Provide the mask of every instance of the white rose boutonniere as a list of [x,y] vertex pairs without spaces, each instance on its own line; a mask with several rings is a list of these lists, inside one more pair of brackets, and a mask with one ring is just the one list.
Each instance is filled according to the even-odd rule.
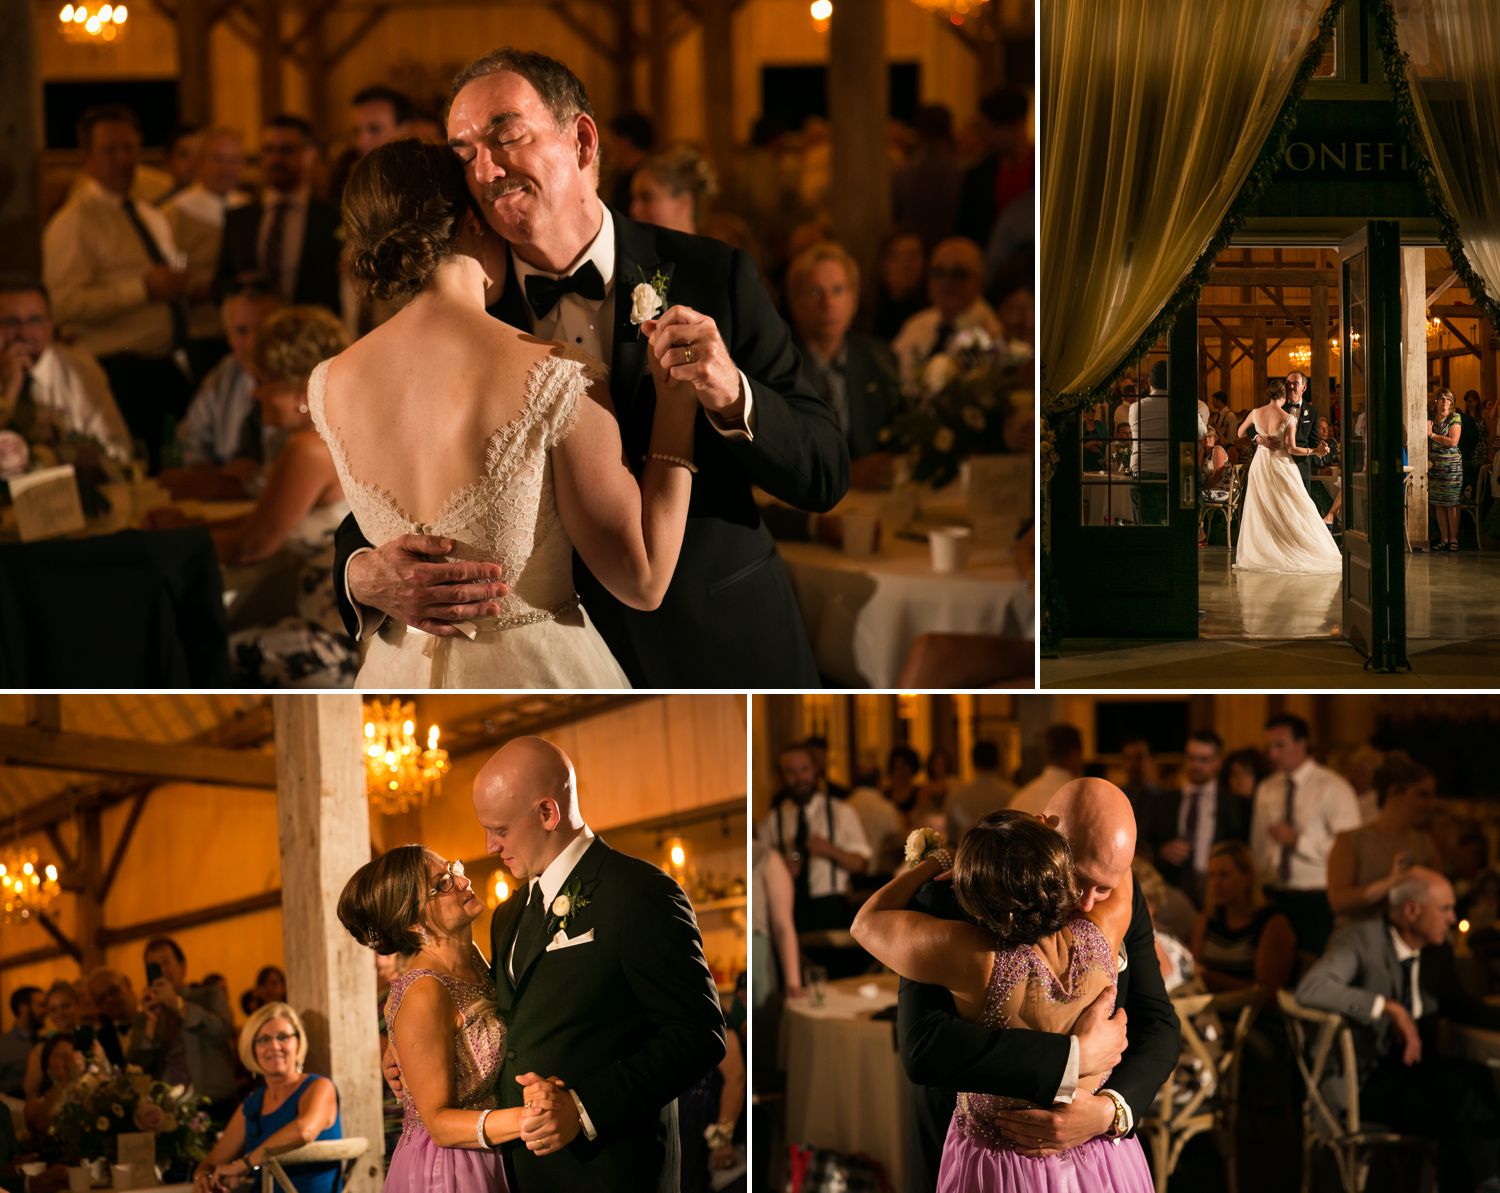
[[552,900],[549,911],[554,925],[548,929],[549,937],[559,930],[565,930],[570,920],[591,903],[591,899],[582,894],[580,882],[575,878]]
[[640,273],[642,280],[631,290],[631,323],[638,328],[645,322],[657,318],[665,307],[670,280],[670,274],[659,268],[648,278],[642,269]]

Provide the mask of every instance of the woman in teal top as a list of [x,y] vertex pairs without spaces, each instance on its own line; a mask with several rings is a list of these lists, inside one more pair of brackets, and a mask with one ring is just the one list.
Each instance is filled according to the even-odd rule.
[[[246,1023],[240,1034],[239,1053],[247,1068],[264,1079],[235,1112],[222,1137],[194,1173],[195,1193],[212,1193],[235,1186],[249,1172],[263,1164],[267,1157],[319,1140],[343,1138],[337,1092],[329,1078],[303,1072],[307,1049],[306,1034],[298,1013],[285,1003],[270,1003],[258,1009]],[[295,1167],[287,1173],[299,1193],[334,1193],[340,1165],[330,1163]]]

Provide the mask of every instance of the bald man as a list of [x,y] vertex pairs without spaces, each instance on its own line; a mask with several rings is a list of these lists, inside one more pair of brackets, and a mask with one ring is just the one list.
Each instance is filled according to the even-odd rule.
[[[1500,1028],[1500,1012],[1467,994],[1458,983],[1448,935],[1455,922],[1453,887],[1442,874],[1424,867],[1411,867],[1389,893],[1384,917],[1352,923],[1334,933],[1324,954],[1300,981],[1295,996],[1304,1006],[1340,1014],[1351,1021],[1360,1080],[1360,1112],[1364,1119],[1441,1141],[1439,1182],[1442,1189],[1500,1189],[1500,1112],[1488,1074],[1482,1065],[1437,1051],[1441,1018]],[[1335,1109],[1345,1108],[1344,1079],[1340,1071],[1326,1077],[1322,1092]]]
[[525,1138],[505,1152],[512,1188],[531,1193],[677,1193],[681,1169],[676,1098],[713,1069],[725,1056],[725,1026],[692,907],[678,884],[651,864],[616,852],[589,829],[580,810],[574,766],[562,750],[540,737],[512,739],[486,762],[474,781],[473,803],[487,849],[526,885],[496,912],[491,925],[491,960],[501,1018],[508,1024],[507,1050],[498,1088],[501,1107],[522,1106],[521,1076],[554,1073],[566,1081],[575,1098],[559,1133]]
[[[1181,1033],[1157,963],[1154,933],[1144,899],[1130,877],[1137,829],[1130,803],[1120,788],[1102,780],[1083,778],[1066,783],[1051,796],[1045,810],[1071,845],[1080,891],[1080,910],[1086,912],[1105,899],[1130,899],[1133,909],[1120,960],[1117,1011],[1112,1019],[1105,998],[1083,1013],[1072,1036],[1018,1029],[997,1031],[960,1019],[946,989],[902,980],[897,1027],[902,1059],[913,1085],[915,1139],[909,1153],[908,1185],[912,1193],[935,1190],[944,1140],[959,1091],[1018,1098],[1049,1108],[1008,1112],[999,1119],[1002,1133],[1033,1154],[1073,1147],[1099,1135],[1124,1136],[1132,1133],[1178,1059]],[[947,882],[924,885],[912,906],[949,919],[964,918]],[[1100,1093],[1077,1088],[1079,1074],[1114,1070]]]

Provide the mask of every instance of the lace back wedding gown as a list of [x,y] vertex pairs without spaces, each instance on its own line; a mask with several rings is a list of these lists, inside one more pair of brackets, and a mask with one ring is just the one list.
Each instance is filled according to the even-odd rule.
[[1271,439],[1262,434],[1249,468],[1234,565],[1235,570],[1303,574],[1330,574],[1342,572],[1342,555],[1305,487],[1297,464],[1287,449],[1286,433]]
[[[1022,1155],[996,1127],[995,1114],[1004,1109],[1033,1107],[1019,1099],[960,1092],[945,1143],[938,1181],[938,1193],[1059,1193],[1082,1190],[1110,1190],[1114,1193],[1153,1193],[1153,1181],[1138,1139],[1133,1137],[1117,1142],[1100,1136],[1045,1158]],[[1033,945],[995,950],[994,970],[978,1022],[996,1031],[1016,1027],[1068,1035],[1078,1017],[1104,990],[1115,988],[1116,962],[1105,934],[1091,921],[1078,915],[1066,927]],[[1100,1084],[1102,1075],[1080,1077],[1079,1092]]]
[[[422,688],[626,688],[628,680],[579,603],[572,577],[573,549],[555,505],[550,450],[566,438],[590,384],[603,378],[602,365],[561,349],[534,364],[526,377],[524,406],[510,421],[492,433],[484,447],[482,472],[477,479],[450,492],[432,522],[415,521],[389,490],[354,473],[342,440],[328,424],[324,404],[328,361],[320,363],[309,378],[308,399],[313,423],[329,447],[348,502],[364,536],[377,546],[409,532],[452,538],[457,546],[449,558],[499,562],[511,591],[500,600],[501,616],[464,624],[467,639],[436,638],[388,619],[368,649],[355,686],[391,690]],[[391,443],[390,451],[421,450],[419,445]]]

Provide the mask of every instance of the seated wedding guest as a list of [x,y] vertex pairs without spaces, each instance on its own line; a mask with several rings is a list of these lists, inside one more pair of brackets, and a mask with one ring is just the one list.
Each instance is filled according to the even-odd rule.
[[[1323,483],[1314,483],[1311,490],[1315,505],[1323,517],[1325,524],[1331,527],[1335,525],[1343,506],[1343,487],[1335,480],[1330,482],[1333,486]],[[1315,471],[1320,474],[1331,476],[1332,470],[1341,467],[1341,451],[1339,442],[1328,419],[1320,416],[1317,421],[1317,440],[1326,445],[1326,453],[1315,460]]]
[[[306,1032],[299,1014],[285,1003],[270,1003],[256,1010],[239,1033],[239,1057],[247,1069],[263,1080],[235,1110],[223,1134],[193,1172],[196,1193],[215,1193],[217,1189],[237,1187],[249,1177],[259,1181],[258,1170],[268,1158],[315,1141],[343,1138],[338,1092],[330,1078],[304,1072],[308,1047]],[[334,1193],[339,1183],[339,1164],[296,1165],[287,1174],[298,1193]]]
[[98,968],[90,973],[86,979],[87,989],[95,1009],[92,1023],[96,1038],[110,1064],[119,1067],[126,1064],[137,1028],[144,1026],[144,1018],[140,1015],[137,999],[130,979],[119,971],[107,968]]
[[932,305],[908,319],[891,343],[904,382],[915,381],[928,358],[946,350],[958,332],[977,328],[992,338],[999,338],[1002,330],[998,317],[981,295],[983,261],[978,246],[972,241],[961,238],[951,238],[940,243],[933,249],[928,266],[928,294]]
[[717,193],[717,180],[712,166],[696,147],[680,143],[649,156],[638,164],[632,175],[629,214],[634,220],[688,233],[696,233],[709,204]]
[[1190,949],[1197,963],[1199,977],[1209,991],[1235,990],[1257,985],[1270,991],[1282,988],[1291,977],[1296,961],[1297,944],[1291,923],[1283,913],[1265,901],[1249,847],[1240,841],[1224,841],[1214,846],[1209,859],[1205,905],[1192,930]]
[[204,137],[200,129],[191,125],[178,125],[172,132],[168,140],[164,162],[165,171],[171,180],[171,186],[155,203],[162,208],[191,184],[198,172],[203,155]]
[[1333,927],[1333,915],[1327,899],[1328,857],[1337,834],[1359,826],[1359,813],[1353,790],[1345,779],[1312,759],[1307,721],[1286,713],[1272,718],[1266,724],[1267,752],[1275,772],[1261,783],[1255,795],[1249,841],[1260,877],[1272,902],[1281,908],[1292,922],[1300,950],[1320,954]]
[[1437,393],[1430,407],[1432,414],[1427,423],[1429,466],[1428,481],[1429,497],[1438,529],[1438,537],[1431,542],[1432,550],[1457,551],[1460,497],[1463,484],[1463,464],[1459,446],[1463,425],[1467,420],[1456,411],[1451,390],[1444,388]]
[[[1444,1053],[1438,1043],[1443,1020],[1500,1028],[1500,1012],[1467,994],[1457,981],[1449,934],[1455,922],[1453,888],[1440,873],[1415,866],[1389,892],[1385,915],[1342,927],[1297,986],[1296,999],[1307,1007],[1340,1014],[1351,1022],[1358,1070],[1361,1118],[1392,1130],[1426,1136],[1440,1143],[1437,1154],[1439,1189],[1500,1189],[1500,1107],[1490,1075],[1480,1063]],[[1343,1109],[1345,1075],[1339,1071],[1326,1077],[1322,1093],[1336,1110]]]
[[921,230],[925,246],[932,246],[956,233],[959,198],[965,173],[957,158],[951,110],[944,104],[934,103],[918,107],[911,120],[917,142],[916,149],[907,163],[892,174],[892,215],[898,223]]
[[788,308],[793,331],[803,351],[804,369],[818,395],[834,410],[850,448],[852,486],[858,488],[885,488],[891,483],[892,455],[880,447],[880,435],[899,409],[900,389],[891,352],[878,339],[850,330],[858,311],[860,290],[858,266],[844,248],[831,242],[809,248],[790,265],[787,277]]
[[[48,1134],[58,1107],[69,1087],[84,1070],[84,1058],[76,1049],[71,1035],[58,1034],[51,1037],[39,1046],[40,1082],[36,1092],[27,1097],[25,1107],[25,1122],[34,1139]],[[0,1106],[0,1114],[9,1115],[8,1109]]]
[[622,113],[609,120],[601,131],[605,134],[602,159],[607,174],[601,192],[609,206],[619,211],[627,212],[631,204],[633,175],[645,158],[655,150],[657,137],[655,125],[647,115],[634,111]]
[[817,790],[817,771],[811,754],[806,745],[798,743],[784,749],[778,757],[778,769],[790,797],[776,807],[756,826],[756,840],[781,852],[795,884],[794,915],[799,930],[847,927],[854,913],[848,898],[851,875],[865,872],[872,854],[857,813],[845,803]]
[[893,340],[908,320],[926,307],[926,252],[920,233],[909,228],[898,227],[885,237],[878,255],[872,333],[886,344]]
[[111,393],[108,380],[92,356],[57,341],[47,293],[39,282],[0,280],[0,429],[16,430],[30,445],[54,447],[71,437],[91,439],[105,455],[118,461],[127,460],[131,453],[130,434]]
[[100,1063],[109,1059],[94,1038],[74,986],[65,980],[59,979],[51,984],[46,993],[46,1020],[28,1057],[23,1082],[23,1092],[27,1099],[37,1095],[43,1087],[45,1078],[44,1045],[55,1038],[66,1038],[74,1042],[80,1055]]
[[[1199,475],[1198,498],[1200,506],[1206,503],[1222,503],[1229,501],[1233,470],[1233,466],[1225,449],[1219,445],[1217,431],[1210,426],[1199,446]],[[1199,540],[1199,546],[1207,545],[1206,537]]]
[[283,436],[275,429],[264,426],[255,397],[257,383],[253,370],[253,348],[256,329],[281,307],[279,298],[257,286],[246,286],[227,296],[221,305],[221,325],[231,350],[203,380],[176,432],[184,467],[165,471],[159,479],[175,498],[238,500],[257,494],[263,481],[265,464],[279,452]]
[[1221,776],[1222,740],[1213,729],[1192,731],[1186,743],[1179,787],[1159,789],[1151,804],[1148,820],[1138,821],[1139,839],[1165,881],[1185,892],[1194,902],[1202,899],[1213,845],[1226,840],[1245,841],[1249,832],[1250,802],[1234,797]]
[[248,281],[258,282],[287,303],[321,306],[336,313],[340,310],[338,212],[329,204],[313,195],[309,175],[308,150],[315,147],[311,127],[300,117],[280,114],[267,122],[261,134],[260,161],[264,187],[255,200],[227,214],[214,286],[220,297]]
[[872,768],[870,772],[856,777],[855,785],[845,802],[859,817],[866,840],[872,851],[871,861],[863,874],[854,876],[852,884],[856,891],[872,890],[883,884],[901,861],[908,829],[906,819],[881,788],[878,768]]
[[[1153,865],[1139,855],[1131,863],[1132,873],[1144,899],[1153,924],[1157,959],[1166,991],[1170,994],[1195,984],[1195,963],[1191,952],[1163,915],[1167,899],[1172,895],[1186,903],[1186,898],[1181,892],[1169,886]],[[1192,908],[1189,902],[1187,922],[1190,929],[1192,924]]]
[[1484,417],[1478,391],[1471,389],[1464,393],[1462,405],[1463,420],[1459,444],[1459,449],[1463,467],[1463,489],[1470,490],[1475,481],[1479,470],[1489,459],[1487,422]]
[[1015,787],[1000,776],[1000,753],[998,744],[994,740],[983,739],[975,742],[971,748],[970,757],[974,778],[955,789],[945,806],[947,841],[958,841],[967,830],[989,813],[1007,808],[1015,793]]
[[932,810],[924,789],[917,779],[922,766],[920,756],[910,746],[898,745],[890,750],[887,758],[885,792],[894,807],[903,815],[909,828],[918,827]]
[[13,1019],[12,1028],[0,1038],[0,1093],[12,1098],[22,1098],[24,1090],[24,1078],[30,1053],[39,1042],[46,1023],[46,994],[37,986],[22,985],[13,990],[8,1001]]
[[1060,723],[1047,726],[1043,736],[1043,753],[1045,765],[1041,772],[1018,790],[1008,805],[1009,809],[1023,811],[1032,815],[1041,815],[1052,795],[1068,782],[1084,776],[1084,757],[1082,735],[1072,724]]
[[243,133],[234,128],[216,128],[205,134],[195,180],[164,203],[162,209],[170,225],[176,245],[186,257],[189,276],[188,339],[187,349],[193,377],[201,381],[229,349],[220,320],[220,307],[214,302],[213,285],[222,243],[226,213],[245,205],[249,199],[239,188],[244,167]]
[[164,1079],[191,1084],[196,1094],[210,1099],[209,1113],[216,1122],[225,1122],[232,1108],[236,1085],[228,1051],[232,1030],[231,1012],[225,992],[215,987],[187,983],[185,955],[175,940],[163,937],[149,940],[142,954],[148,975],[157,974],[142,994],[141,1009],[148,1018],[154,1013],[163,1017],[169,1025],[155,1049],[162,1059],[147,1066],[164,1074]]
[[133,437],[145,443],[152,473],[159,470],[166,424],[184,413],[190,392],[189,381],[173,354],[186,348],[188,332],[185,304],[191,279],[180,261],[168,220],[161,212],[130,197],[142,145],[139,121],[129,108],[108,105],[87,109],[79,119],[77,131],[85,180],[48,223],[43,237],[43,273],[55,320],[71,345],[97,358]]
[[999,302],[995,309],[1005,339],[1014,342],[1035,345],[1035,304],[1031,290],[1019,287],[1007,293]]
[[1374,778],[1379,810],[1376,820],[1339,834],[1328,857],[1328,899],[1339,925],[1384,914],[1387,895],[1412,866],[1435,867],[1438,860],[1437,849],[1429,830],[1436,796],[1434,776],[1430,770],[1402,751],[1391,751],[1377,770]]
[[1082,446],[1082,465],[1085,472],[1101,473],[1107,470],[1107,460],[1110,431],[1107,420],[1107,409],[1103,403],[1084,406],[1080,413]]

